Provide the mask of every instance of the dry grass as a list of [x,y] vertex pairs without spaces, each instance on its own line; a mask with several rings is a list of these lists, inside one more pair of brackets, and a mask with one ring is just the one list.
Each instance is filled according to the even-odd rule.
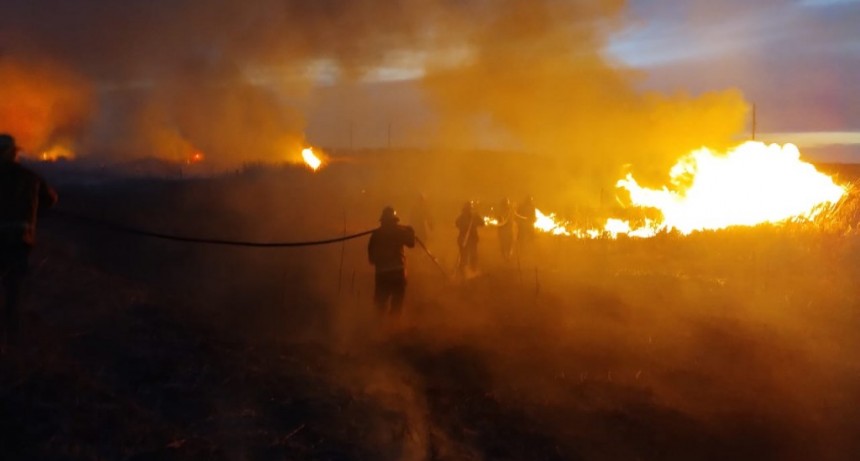
[[[855,352],[860,346],[860,308],[856,193],[814,223],[701,233],[686,237],[668,234],[650,240],[580,241],[546,236],[516,261],[502,262],[492,230],[484,229],[481,244],[483,274],[464,283],[451,283],[417,250],[410,252],[409,310],[400,325],[378,320],[368,303],[371,276],[361,240],[344,247],[344,273],[338,274],[342,247],[265,251],[188,246],[127,237],[46,218],[33,281],[25,345],[0,358],[0,447],[5,459],[435,459],[439,460],[686,459],[849,459],[860,450],[860,363]],[[354,195],[353,172],[330,171],[330,177],[291,172],[181,183],[118,184],[112,189],[66,188],[65,206],[161,230],[265,239],[339,235],[345,209],[350,230],[373,226],[380,204],[404,202],[407,192],[379,190]],[[445,213],[455,197],[438,197],[439,226],[430,247],[453,269],[453,230]]]

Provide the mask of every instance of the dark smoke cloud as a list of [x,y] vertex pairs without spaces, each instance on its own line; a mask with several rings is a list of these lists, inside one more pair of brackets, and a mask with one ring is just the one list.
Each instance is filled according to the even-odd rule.
[[[0,35],[6,53],[18,56],[49,56],[90,79],[101,91],[99,133],[89,150],[180,158],[190,149],[202,149],[215,162],[275,159],[304,142],[305,117],[301,101],[309,101],[321,76],[309,70],[327,66],[333,83],[354,84],[390,61],[393,54],[412,55],[423,69],[427,106],[436,112],[438,123],[420,133],[442,147],[474,146],[489,132],[510,138],[514,147],[562,158],[568,174],[582,172],[603,182],[616,176],[624,163],[666,164],[690,148],[726,142],[744,121],[746,106],[738,93],[720,93],[703,97],[644,95],[633,90],[637,77],[603,56],[608,36],[621,25],[625,1],[504,0],[500,1],[397,0],[237,1],[77,1],[36,0],[10,2],[4,14],[7,27]],[[373,100],[360,105],[371,112]]]

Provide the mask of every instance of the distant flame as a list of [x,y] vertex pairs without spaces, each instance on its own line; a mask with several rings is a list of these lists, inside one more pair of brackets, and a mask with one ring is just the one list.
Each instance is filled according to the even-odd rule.
[[485,225],[490,226],[498,226],[499,224],[499,220],[495,218],[488,216],[483,216],[483,221]]
[[607,222],[607,230],[616,234],[625,233],[634,236],[649,236],[661,230],[675,230],[685,235],[698,230],[715,230],[735,226],[752,226],[764,223],[778,223],[790,219],[814,219],[824,206],[838,202],[846,193],[845,188],[834,183],[832,178],[817,171],[813,165],[801,161],[798,149],[792,143],[782,146],[749,141],[720,156],[706,148],[701,148],[682,158],[670,171],[671,189],[665,186],[658,190],[641,187],[630,173],[617,183],[617,187],[628,190],[633,206],[659,209],[664,219],[659,223],[648,223],[643,227],[632,229],[618,220]]
[[194,150],[189,156],[186,162],[188,164],[197,164],[203,162],[205,158],[205,155],[200,151]]
[[313,149],[309,147],[302,150],[302,157],[305,163],[308,167],[314,171],[317,171],[322,165],[322,160],[314,154]]
[[68,148],[62,145],[55,145],[50,148],[42,152],[39,156],[39,160],[47,162],[52,162],[57,161],[61,159],[74,159],[74,153]]

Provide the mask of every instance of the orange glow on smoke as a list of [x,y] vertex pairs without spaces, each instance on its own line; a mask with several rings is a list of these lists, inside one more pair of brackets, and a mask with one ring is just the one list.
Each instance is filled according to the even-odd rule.
[[54,162],[63,159],[69,160],[74,159],[75,155],[70,149],[62,145],[55,145],[50,148],[42,152],[38,157],[39,161],[50,162]]
[[0,131],[8,133],[14,136],[18,145],[37,159],[54,160],[64,156],[69,157],[70,152],[56,152],[51,141],[73,132],[90,117],[92,91],[86,80],[68,70],[57,65],[46,63],[21,62],[0,55],[0,125]]
[[198,164],[204,161],[205,160],[205,156],[202,151],[197,150],[193,150],[186,161],[187,164]]

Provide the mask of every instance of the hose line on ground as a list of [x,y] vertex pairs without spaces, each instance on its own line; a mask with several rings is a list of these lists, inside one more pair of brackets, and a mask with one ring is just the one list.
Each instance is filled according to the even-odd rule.
[[65,219],[124,233],[181,242],[207,244],[231,246],[277,248],[275,247],[297,247],[323,245],[354,239],[371,234],[375,229],[368,230],[352,234],[334,238],[319,240],[291,242],[257,242],[210,238],[184,236],[151,231],[141,229],[126,225],[56,209],[51,210],[50,214]]

